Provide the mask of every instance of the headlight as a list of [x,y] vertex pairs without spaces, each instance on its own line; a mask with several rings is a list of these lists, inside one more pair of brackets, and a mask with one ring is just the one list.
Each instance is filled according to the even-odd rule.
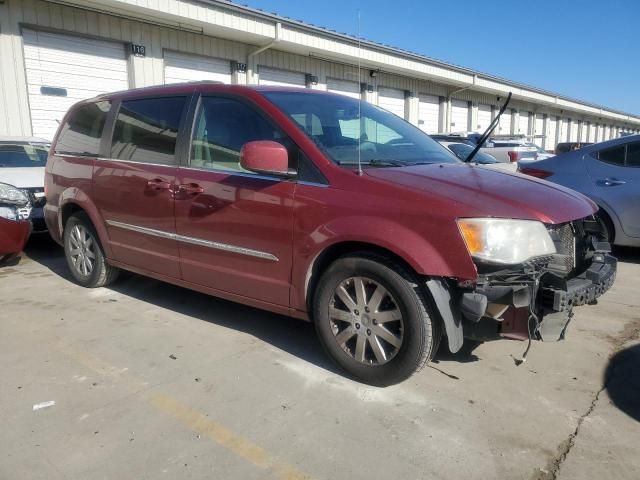
[[28,197],[22,191],[11,185],[0,183],[0,203],[6,203],[20,205],[28,203]]
[[466,219],[458,219],[458,226],[466,244],[468,250],[472,257],[480,262],[503,264],[520,264],[534,257],[552,254],[556,253],[555,245],[542,222],[527,220],[500,219],[484,218],[468,218]]
[[9,220],[18,220],[18,215],[17,211],[15,207],[0,206],[0,217],[5,218]]

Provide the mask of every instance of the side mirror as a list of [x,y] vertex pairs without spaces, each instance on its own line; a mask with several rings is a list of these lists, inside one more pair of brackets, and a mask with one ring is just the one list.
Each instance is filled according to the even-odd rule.
[[295,175],[295,171],[289,170],[288,165],[288,152],[284,146],[274,141],[252,141],[243,145],[240,154],[240,165],[244,169],[258,173],[289,177]]

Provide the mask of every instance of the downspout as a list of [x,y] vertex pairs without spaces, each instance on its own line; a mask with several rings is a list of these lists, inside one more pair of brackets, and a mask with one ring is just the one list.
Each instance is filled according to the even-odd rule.
[[247,56],[247,71],[246,84],[254,84],[254,72],[256,68],[255,61],[255,57],[259,54],[269,49],[281,41],[281,31],[282,25],[280,21],[275,24],[275,35],[273,39],[267,44],[251,52]]

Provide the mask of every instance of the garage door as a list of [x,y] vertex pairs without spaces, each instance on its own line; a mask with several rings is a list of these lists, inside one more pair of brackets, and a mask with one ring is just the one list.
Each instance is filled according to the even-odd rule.
[[419,98],[418,123],[419,128],[430,134],[439,132],[440,101],[438,96],[428,95],[420,95]]
[[568,120],[566,119],[561,119],[560,121],[559,134],[558,142],[560,143],[569,141],[568,140]]
[[306,85],[304,73],[295,72],[265,67],[259,67],[259,84],[264,85],[282,86],[305,87]]
[[209,81],[227,84],[231,84],[231,66],[229,61],[207,57],[195,56],[182,53],[166,51],[164,55],[164,84],[185,82],[192,81]]
[[490,105],[479,104],[478,107],[477,132],[483,133],[489,126],[491,122],[492,113],[492,109]]
[[544,117],[540,114],[535,114],[534,132],[535,138],[532,140],[535,144],[541,147],[543,146],[544,128]]
[[327,91],[347,96],[356,99],[361,99],[360,86],[357,82],[353,81],[345,80],[333,79],[327,78]]
[[516,133],[524,135],[528,135],[529,131],[529,112],[525,111],[520,111],[519,113],[518,132]]
[[402,118],[405,118],[405,98],[403,90],[383,87],[380,87],[378,91],[378,106],[389,111]]
[[550,151],[555,150],[557,142],[557,132],[558,122],[557,117],[550,117],[548,122],[548,126],[547,137],[545,141],[544,148]]
[[572,120],[569,126],[569,141],[572,142],[577,142],[578,140],[578,126],[577,121],[573,120]]
[[460,133],[468,131],[468,126],[469,110],[467,101],[451,99],[451,123],[449,131],[453,133]]
[[510,109],[506,109],[500,118],[499,122],[498,133],[504,135],[509,135],[513,132],[511,131],[512,117],[512,113]]
[[62,118],[71,105],[80,100],[90,98],[103,93],[127,89],[128,85],[127,65],[124,45],[119,43],[24,29],[23,31],[25,66],[33,136],[52,139]]

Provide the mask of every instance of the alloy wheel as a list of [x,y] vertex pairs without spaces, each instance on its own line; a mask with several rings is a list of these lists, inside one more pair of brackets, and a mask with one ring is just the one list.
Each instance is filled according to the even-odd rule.
[[329,315],[331,330],[338,345],[349,355],[358,362],[369,365],[382,365],[393,359],[402,346],[404,334],[404,326],[402,314],[396,301],[389,291],[377,282],[365,277],[360,276],[348,278],[341,282],[335,290],[329,305]]
[[74,225],[69,237],[70,245],[69,254],[71,259],[71,263],[78,273],[84,276],[89,276],[93,271],[95,264],[96,255],[94,238],[90,232],[82,225]]

